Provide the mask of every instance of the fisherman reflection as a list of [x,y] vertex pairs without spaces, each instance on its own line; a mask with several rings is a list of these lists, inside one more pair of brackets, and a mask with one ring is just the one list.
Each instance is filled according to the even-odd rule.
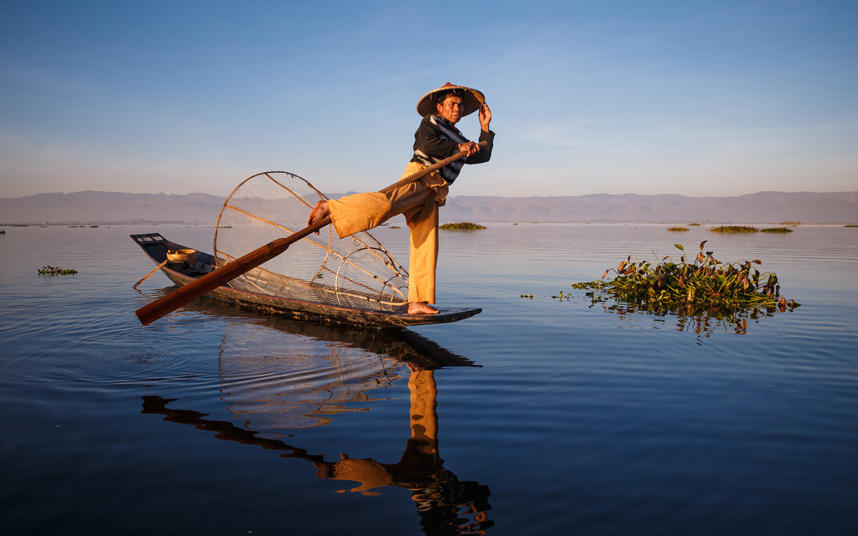
[[[319,478],[354,481],[361,484],[349,490],[367,495],[376,494],[370,490],[393,485],[411,490],[413,499],[417,504],[424,529],[450,528],[451,533],[466,534],[483,534],[492,524],[487,517],[489,489],[474,482],[460,482],[453,473],[443,468],[443,463],[438,450],[438,428],[436,408],[437,390],[433,370],[422,370],[409,365],[410,417],[411,436],[399,462],[395,464],[384,464],[371,459],[351,459],[342,453],[340,462],[322,462],[316,464]],[[467,523],[459,524],[464,520],[458,517],[463,513],[472,517]],[[458,507],[466,507],[466,512],[460,512]]]
[[198,429],[217,432],[217,439],[234,440],[246,444],[255,444],[264,448],[290,451],[281,457],[296,457],[312,462],[317,469],[317,477],[324,479],[352,481],[360,484],[346,491],[360,493],[364,495],[377,495],[376,489],[388,486],[402,487],[411,491],[411,498],[416,504],[424,534],[460,534],[475,535],[484,534],[494,524],[488,517],[490,491],[488,487],[471,481],[459,481],[455,474],[443,467],[438,448],[437,391],[433,370],[428,370],[409,364],[410,418],[411,433],[400,461],[391,465],[371,459],[352,459],[343,453],[337,462],[326,461],[322,456],[309,454],[306,450],[293,447],[277,440],[256,437],[256,433],[237,427],[229,422],[203,419],[204,414],[195,411],[167,409],[166,405],[173,400],[150,396],[144,397],[143,414],[164,414],[167,421],[194,425]]

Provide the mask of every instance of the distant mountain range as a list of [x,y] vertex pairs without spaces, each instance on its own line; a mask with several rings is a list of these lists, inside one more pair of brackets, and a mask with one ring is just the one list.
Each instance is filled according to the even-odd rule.
[[[832,193],[792,192],[765,192],[729,197],[693,197],[678,195],[601,194],[577,196],[529,197],[451,196],[441,212],[441,221],[510,222],[668,223],[777,223],[785,221],[799,221],[803,223],[858,223],[858,191]],[[84,191],[69,194],[51,193],[15,198],[0,198],[0,224],[31,224],[40,223],[67,224],[180,223],[214,225],[224,198],[202,193],[179,195]]]

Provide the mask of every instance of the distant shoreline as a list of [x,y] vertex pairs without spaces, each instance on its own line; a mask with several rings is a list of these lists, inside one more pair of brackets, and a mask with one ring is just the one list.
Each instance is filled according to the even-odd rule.
[[[24,228],[33,227],[48,228],[52,227],[63,228],[94,228],[156,226],[181,226],[214,228],[214,223],[176,221],[148,222],[100,222],[44,223],[0,223],[0,228]],[[565,225],[596,226],[641,226],[654,227],[687,226],[689,222],[587,222],[565,221],[540,222],[512,221],[493,221],[484,223],[488,226],[538,226]],[[691,227],[690,231],[695,229],[708,231],[714,227],[722,225],[742,225],[762,227],[774,227],[783,225],[776,222],[748,221],[720,221],[718,222],[702,222],[699,226]],[[854,227],[858,225],[850,222],[844,223],[832,223],[805,223],[787,226],[795,229],[800,228],[812,228],[829,227],[833,228]],[[391,220],[374,229],[384,228],[399,229],[405,226]],[[676,233],[677,238],[681,238],[684,234]],[[439,223],[455,223],[443,220]]]
[[[858,222],[858,191],[843,192],[761,192],[739,196],[709,197],[692,197],[670,194],[649,195],[627,194],[600,194],[576,196],[532,197],[450,196],[440,214],[442,222],[470,221],[481,223],[517,222],[556,223],[586,223],[723,224],[754,222],[760,224],[778,224],[788,221],[797,221],[803,224],[845,224]],[[179,195],[167,194],[135,194],[112,192],[87,191],[67,194],[56,193],[14,198],[0,198],[0,225],[10,226],[27,224],[80,225],[193,224],[214,225],[223,203],[222,197],[199,193]],[[340,194],[328,194],[335,198]]]

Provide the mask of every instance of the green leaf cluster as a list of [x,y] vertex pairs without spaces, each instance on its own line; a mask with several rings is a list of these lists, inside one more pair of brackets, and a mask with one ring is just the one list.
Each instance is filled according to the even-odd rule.
[[[672,311],[687,314],[705,311],[711,316],[722,317],[732,312],[763,309],[784,311],[788,306],[791,310],[800,305],[792,299],[788,301],[780,295],[780,285],[776,273],[762,272],[754,265],[762,265],[760,260],[746,260],[733,263],[724,263],[715,258],[712,251],[704,251],[705,240],[699,245],[699,251],[687,258],[682,244],[675,244],[676,248],[683,252],[678,263],[666,256],[656,264],[645,261],[634,262],[630,256],[616,267],[607,269],[600,280],[572,284],[573,288],[591,290],[585,294],[595,301],[602,301],[602,297],[610,297],[621,302],[652,311]],[[604,280],[613,271],[617,276],[610,280]]]
[[52,276],[61,275],[71,275],[79,273],[77,270],[69,268],[64,268],[56,266],[52,266],[48,265],[38,269],[38,274],[43,275],[48,275]]
[[712,232],[727,233],[753,233],[758,232],[758,228],[751,226],[725,225],[721,226],[714,227],[710,229]]
[[443,230],[464,230],[468,231],[473,230],[482,230],[487,228],[482,225],[470,222],[459,222],[457,223],[449,223],[441,225],[439,228]]

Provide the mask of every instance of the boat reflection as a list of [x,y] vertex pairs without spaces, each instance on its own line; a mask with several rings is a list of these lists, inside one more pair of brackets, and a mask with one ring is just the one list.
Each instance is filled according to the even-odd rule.
[[[169,407],[179,399],[150,395],[144,396],[142,413],[163,415],[165,421],[189,425],[215,434],[216,438],[283,452],[280,457],[301,459],[313,464],[317,478],[355,483],[340,492],[376,495],[381,488],[392,486],[410,490],[425,534],[483,534],[494,524],[488,517],[490,492],[488,487],[473,481],[462,481],[445,466],[439,450],[435,369],[453,366],[475,366],[471,362],[408,330],[384,331],[353,330],[290,320],[254,317],[255,321],[229,322],[219,356],[220,397],[243,425],[239,426],[228,420],[218,420],[198,411]],[[343,454],[337,459],[328,459],[284,442],[276,431],[328,424],[338,412],[361,410],[354,407],[371,400],[366,392],[384,389],[406,375],[410,397],[410,434],[399,461],[387,463],[370,458],[354,459]],[[281,349],[288,345],[288,355],[258,354],[273,349],[271,342]],[[216,314],[209,304],[205,304],[203,314]],[[275,341],[265,341],[265,335],[274,336]],[[242,315],[232,309],[229,316]]]

